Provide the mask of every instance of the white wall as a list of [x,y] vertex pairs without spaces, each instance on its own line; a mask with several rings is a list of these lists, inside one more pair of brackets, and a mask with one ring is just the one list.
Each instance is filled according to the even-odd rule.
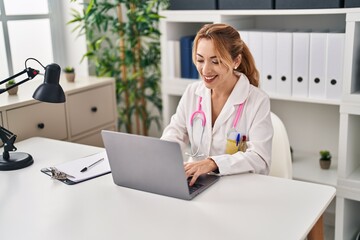
[[74,66],[77,76],[89,76],[88,65],[88,59],[85,57],[81,63],[80,62],[83,56],[87,52],[86,41],[85,35],[79,36],[79,31],[71,32],[77,25],[77,23],[71,24],[66,24],[73,18],[71,14],[72,14],[71,9],[75,9],[80,12],[83,5],[79,4],[83,2],[78,0],[77,2],[63,1],[59,1],[61,4],[60,9],[61,7],[61,17],[60,15],[61,23],[61,27],[63,34],[61,37],[64,45],[64,54],[61,67],[70,66]]

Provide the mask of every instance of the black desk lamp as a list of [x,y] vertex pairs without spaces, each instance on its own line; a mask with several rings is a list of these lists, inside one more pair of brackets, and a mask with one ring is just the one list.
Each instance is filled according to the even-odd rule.
[[[27,60],[34,60],[40,64],[45,70],[44,81],[35,91],[33,95],[33,98],[40,101],[54,103],[61,103],[65,102],[65,95],[63,90],[59,84],[61,69],[59,65],[54,63],[49,65],[45,67],[37,60],[33,58],[28,58],[25,62],[25,69],[22,71],[0,82],[0,86],[10,80],[19,76],[25,73],[27,74],[27,78],[19,82],[4,89],[0,89],[0,94],[5,92],[32,79],[40,73],[39,70],[37,70],[27,67]],[[17,149],[14,145],[17,136],[10,131],[0,126],[0,137],[2,142],[2,146],[4,149],[3,155],[0,155],[0,171],[21,169],[31,165],[33,163],[33,159],[31,155],[27,153],[18,152],[10,153],[8,151],[16,151]]]

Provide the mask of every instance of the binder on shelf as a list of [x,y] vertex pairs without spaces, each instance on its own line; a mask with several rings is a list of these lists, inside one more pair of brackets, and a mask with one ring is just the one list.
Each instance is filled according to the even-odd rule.
[[275,32],[263,32],[262,35],[262,51],[263,49],[262,56],[262,69],[260,73],[260,88],[262,89],[269,94],[276,94],[276,66],[277,44],[277,33]]
[[292,84],[292,32],[277,32],[277,42],[276,49],[277,47],[276,56],[276,91],[278,95],[283,96],[291,96]]
[[249,37],[248,38],[248,34],[249,36],[248,31],[244,30],[239,30],[240,37],[244,43],[248,46],[248,39]]
[[195,0],[197,1],[189,0],[170,0],[169,3],[169,10],[213,10],[217,9],[217,0]]
[[317,1],[309,0],[276,0],[275,3],[275,9],[310,9],[331,8],[342,8],[344,5],[344,0],[315,0]]
[[318,98],[325,99],[326,95],[325,89],[326,85],[326,51],[327,33],[310,33],[310,47],[309,70],[309,98]]
[[292,96],[297,97],[308,97],[309,79],[309,66],[310,44],[310,33],[306,32],[293,32],[293,54],[292,77]]
[[191,44],[190,59],[190,78],[193,79],[199,79],[199,75],[196,67],[192,59],[192,48],[194,41],[194,39],[192,39]]
[[331,99],[341,99],[342,87],[343,79],[342,75],[343,71],[344,53],[345,33],[327,33],[327,54],[326,77],[326,98]]
[[175,77],[175,41],[169,40],[167,42],[167,68],[168,76],[171,77]]
[[168,40],[167,53],[168,53],[167,56],[168,76],[170,77],[180,77],[180,42],[175,40]]
[[254,58],[255,62],[255,64],[259,72],[263,71],[262,70],[262,32],[260,31],[250,30],[252,31],[248,31],[248,43],[247,45]]
[[274,9],[275,2],[273,1],[275,0],[250,0],[252,1],[244,0],[219,0],[218,3],[218,9],[232,9],[230,10],[239,9]]
[[360,1],[358,0],[344,0],[344,8],[360,7]]
[[180,49],[180,42],[181,41],[178,40],[174,41],[174,56],[173,63],[174,61],[175,70],[174,77],[179,78],[180,78],[181,74],[181,66]]
[[198,78],[198,75],[195,74],[196,68],[192,61],[192,44],[195,36],[191,35],[192,36],[184,36],[180,38],[180,49],[181,69],[181,78]]

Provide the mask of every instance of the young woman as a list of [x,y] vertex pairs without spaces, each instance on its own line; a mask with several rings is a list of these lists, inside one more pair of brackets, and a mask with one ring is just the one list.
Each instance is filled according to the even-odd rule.
[[213,172],[223,175],[250,172],[262,174],[268,174],[271,161],[271,150],[273,130],[270,115],[270,103],[269,98],[259,87],[259,75],[253,58],[247,46],[241,39],[237,30],[227,24],[207,24],[200,29],[195,38],[193,48],[193,60],[202,80],[189,85],[180,101],[175,114],[172,116],[170,124],[165,128],[161,139],[179,142],[183,149],[190,143],[190,150],[188,154],[195,161],[190,161],[184,164],[186,175],[191,178],[190,185],[194,184],[197,178],[202,174]]

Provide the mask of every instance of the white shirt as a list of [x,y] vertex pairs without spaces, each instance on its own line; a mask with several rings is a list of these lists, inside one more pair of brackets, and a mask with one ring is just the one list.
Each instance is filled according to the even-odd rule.
[[[196,82],[188,86],[179,103],[176,112],[172,117],[169,125],[165,128],[161,139],[178,142],[184,151],[189,142],[195,152],[198,147],[200,140],[192,142],[194,133],[194,139],[198,139],[201,131],[193,129],[190,123],[191,114],[198,109],[199,99],[202,96],[202,109],[205,113],[206,119],[203,136],[200,146],[200,152],[206,155],[201,158],[211,157],[217,164],[220,174],[223,175],[250,172],[262,174],[268,174],[271,162],[271,154],[273,130],[270,115],[270,101],[268,96],[260,89],[250,84],[248,78],[242,73],[234,88],[215,122],[213,128],[211,118],[211,90],[206,87],[202,81]],[[228,134],[232,127],[237,110],[240,104],[245,102],[241,117],[237,123],[236,130],[247,137],[247,143],[248,147],[246,152],[238,152],[234,154],[225,154],[226,144]],[[198,124],[196,127],[201,128]]]

